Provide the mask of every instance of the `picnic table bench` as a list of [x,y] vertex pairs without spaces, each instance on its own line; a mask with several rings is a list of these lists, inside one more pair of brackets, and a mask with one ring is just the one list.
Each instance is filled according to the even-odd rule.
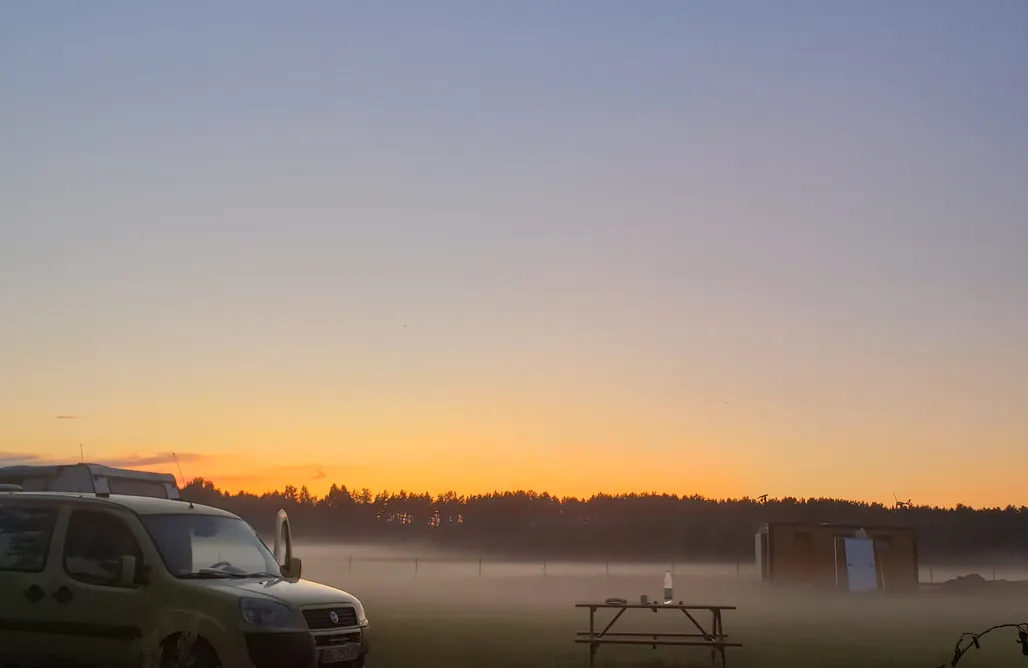
[[[590,668],[594,666],[596,651],[601,644],[608,644],[650,646],[654,649],[658,646],[674,646],[707,647],[711,652],[711,665],[716,667],[719,657],[722,668],[727,665],[725,649],[729,647],[743,647],[741,643],[728,641],[723,626],[722,611],[735,610],[735,606],[719,605],[644,603],[597,602],[597,603],[576,603],[575,608],[587,608],[589,612],[589,630],[576,633],[575,643],[590,644]],[[610,630],[626,611],[631,609],[666,610],[680,611],[692,626],[685,632],[665,632],[661,631],[641,632],[623,632]],[[596,631],[596,612],[601,609],[608,609],[617,611],[602,630]],[[692,613],[704,611],[710,612],[712,622],[709,632]]]

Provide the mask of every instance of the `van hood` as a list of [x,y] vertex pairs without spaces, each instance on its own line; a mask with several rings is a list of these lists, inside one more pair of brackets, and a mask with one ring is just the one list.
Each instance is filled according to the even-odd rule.
[[[252,596],[272,598],[296,607],[330,604],[350,604],[362,609],[361,604],[356,597],[346,592],[329,586],[306,580],[295,581],[276,578],[258,580],[216,580],[218,587],[236,592],[241,596]],[[205,584],[209,586],[216,581],[206,581]]]

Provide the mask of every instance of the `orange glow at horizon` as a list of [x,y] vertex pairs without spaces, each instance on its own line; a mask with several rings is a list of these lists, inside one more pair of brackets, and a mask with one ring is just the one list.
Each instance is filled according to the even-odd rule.
[[[168,472],[186,480],[203,476],[225,491],[262,493],[293,485],[322,497],[333,483],[355,490],[473,494],[509,490],[530,490],[562,496],[588,497],[596,493],[658,492],[721,498],[758,497],[828,497],[891,503],[893,493],[921,505],[1023,506],[1026,502],[1017,467],[994,467],[985,458],[951,460],[927,451],[957,447],[970,433],[931,422],[901,423],[879,413],[880,425],[851,423],[844,437],[826,438],[821,432],[824,419],[844,420],[843,408],[833,407],[830,394],[822,391],[819,415],[793,423],[787,407],[778,408],[736,391],[733,402],[712,401],[685,415],[667,398],[645,403],[625,392],[593,392],[593,403],[562,399],[573,394],[551,383],[549,393],[469,397],[447,403],[409,400],[386,411],[370,401],[351,403],[344,412],[314,397],[306,402],[248,398],[233,405],[199,401],[163,402],[164,415],[145,401],[100,402],[76,411],[80,418],[58,420],[23,396],[20,405],[0,407],[0,439],[22,446],[0,454],[0,462],[78,461],[78,443],[82,443],[86,461]],[[1017,449],[1001,422],[974,433],[1001,449]],[[894,448],[895,442],[919,447]]]

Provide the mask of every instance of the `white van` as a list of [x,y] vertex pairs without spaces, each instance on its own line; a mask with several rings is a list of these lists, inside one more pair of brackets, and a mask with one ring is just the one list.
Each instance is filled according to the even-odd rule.
[[20,465],[0,467],[0,484],[16,484],[26,491],[47,491],[119,494],[160,498],[179,499],[180,495],[174,476],[170,474],[140,471],[90,463],[60,465]]
[[120,495],[17,491],[8,483],[0,493],[0,665],[33,666],[55,661],[96,667],[165,668],[363,668],[369,649],[369,624],[360,600],[344,591],[300,579],[301,561],[293,556],[288,516],[279,510],[274,549],[270,552],[249,524],[227,511],[176,500]]

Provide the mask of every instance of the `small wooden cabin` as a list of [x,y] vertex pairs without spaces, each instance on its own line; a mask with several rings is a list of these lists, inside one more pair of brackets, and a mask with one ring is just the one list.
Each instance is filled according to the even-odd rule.
[[[848,590],[871,589],[890,591],[912,591],[917,589],[919,580],[917,548],[914,529],[907,527],[866,527],[838,524],[766,523],[755,536],[756,564],[761,580],[774,586]],[[857,578],[865,580],[865,586],[857,587]]]

